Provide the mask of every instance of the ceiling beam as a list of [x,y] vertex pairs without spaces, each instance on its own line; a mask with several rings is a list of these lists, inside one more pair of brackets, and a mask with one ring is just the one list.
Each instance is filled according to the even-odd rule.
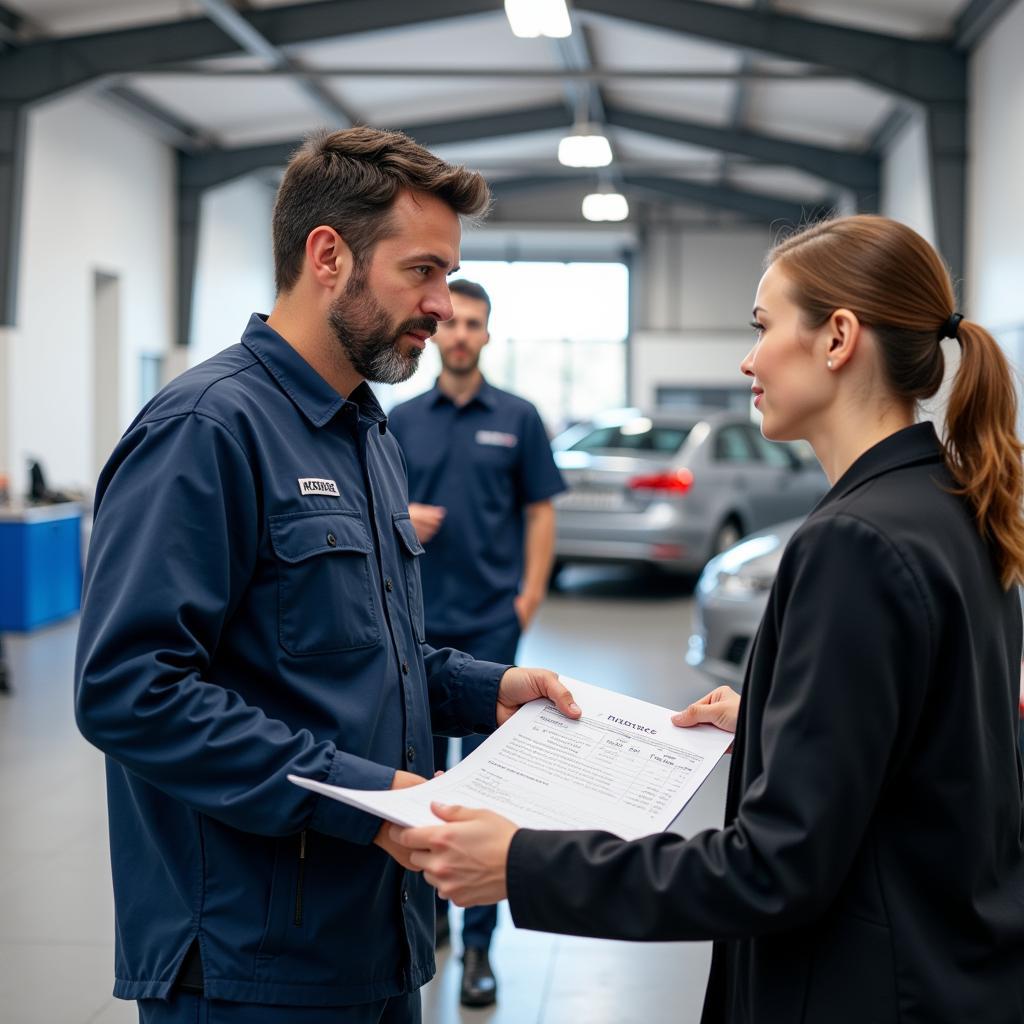
[[[168,62],[189,61],[234,54],[243,50],[239,43],[203,16],[122,29],[34,42],[10,53],[0,54],[0,95],[10,102],[25,103],[39,101],[102,76],[138,70]],[[392,28],[402,28],[466,15],[494,13],[498,9],[494,0],[432,0],[426,4],[413,0],[316,0],[310,2],[259,9],[247,14],[247,20],[268,42],[278,47]]]
[[[772,223],[781,221],[794,224],[803,223],[822,212],[818,204],[803,204],[787,199],[736,189],[687,181],[669,176],[659,176],[624,174],[621,178],[622,188],[631,193],[731,210],[757,221]],[[491,187],[497,200],[557,187],[573,181],[589,186],[595,179],[595,173],[582,171],[572,175],[539,175],[493,181]]]
[[[439,122],[427,122],[395,127],[422,145],[430,147],[518,135],[531,132],[565,128],[572,123],[563,105],[557,105],[508,111]],[[286,164],[301,143],[301,139],[248,147],[230,148],[186,155],[181,164],[183,178],[188,185],[200,188],[210,188],[257,170]]]
[[310,99],[332,128],[338,129],[352,126],[358,119],[346,109],[330,89],[318,78],[307,75],[301,63],[291,58],[259,32],[243,13],[224,0],[198,0],[207,16],[247,52],[266,61],[270,67],[287,72],[295,83]]
[[971,0],[958,17],[954,27],[953,36],[956,46],[964,51],[974,47],[1008,9],[1012,7],[1016,0]]
[[680,121],[610,106],[606,113],[609,124],[683,143],[736,154],[772,164],[781,164],[800,169],[843,187],[864,191],[877,190],[879,186],[880,163],[878,157],[871,154],[793,141],[737,128],[715,126],[696,122]]
[[726,45],[831,67],[895,93],[924,102],[966,100],[966,56],[947,41],[917,40],[815,21],[803,17],[698,0],[630,0],[628,7],[619,0],[575,0],[576,9],[618,18]]
[[[448,66],[430,67],[411,67],[407,65],[333,65],[305,65],[304,74],[312,78],[373,78],[418,80],[453,79],[498,80],[539,82],[594,83],[615,81],[700,82],[735,81],[812,81],[848,79],[849,75],[833,69],[812,67],[802,70],[769,69],[697,70],[675,67],[651,68],[544,68]],[[199,61],[185,61],[147,65],[127,66],[115,73],[119,75],[176,76],[186,75],[231,79],[288,77],[292,71],[270,68],[212,66]]]

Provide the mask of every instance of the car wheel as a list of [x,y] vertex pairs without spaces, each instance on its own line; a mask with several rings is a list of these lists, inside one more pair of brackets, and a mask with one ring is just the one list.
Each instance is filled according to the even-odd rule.
[[739,525],[736,520],[730,518],[720,526],[714,538],[712,548],[712,556],[717,556],[737,543],[743,536]]

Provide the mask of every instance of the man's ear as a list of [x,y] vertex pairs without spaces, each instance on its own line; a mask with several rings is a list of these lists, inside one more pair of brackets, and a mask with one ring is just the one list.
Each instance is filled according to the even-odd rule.
[[347,244],[339,233],[329,226],[321,225],[313,229],[307,237],[305,250],[306,264],[314,280],[325,289],[332,292],[345,285],[351,274],[354,263],[353,255]]

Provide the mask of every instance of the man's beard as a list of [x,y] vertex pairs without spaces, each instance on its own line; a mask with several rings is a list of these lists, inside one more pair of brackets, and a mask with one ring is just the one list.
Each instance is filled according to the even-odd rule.
[[402,336],[407,332],[420,331],[433,335],[437,328],[437,321],[429,316],[407,320],[395,327],[386,312],[367,287],[365,276],[356,269],[346,288],[345,293],[333,302],[328,313],[328,322],[354,370],[368,381],[389,384],[397,384],[409,379],[417,368],[422,349],[414,348],[406,354],[401,349]]
[[441,359],[443,368],[449,373],[458,377],[471,375],[477,370],[480,360],[480,353],[477,353],[475,357],[470,359],[466,364],[460,365],[455,364],[452,360],[448,359],[442,354]]

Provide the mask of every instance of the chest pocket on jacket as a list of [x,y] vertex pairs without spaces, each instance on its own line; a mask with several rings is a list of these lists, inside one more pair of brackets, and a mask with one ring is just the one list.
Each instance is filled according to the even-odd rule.
[[423,643],[425,638],[423,600],[418,557],[423,554],[424,550],[416,534],[415,529],[407,512],[395,512],[393,516],[394,527],[398,536],[404,564],[405,580],[411,622],[415,637],[418,642]]
[[311,512],[269,517],[269,528],[272,545],[278,561],[278,602],[279,642],[287,652],[294,655],[326,654],[372,646],[379,642],[381,635],[374,607],[369,561],[373,551],[369,536],[357,512]]

